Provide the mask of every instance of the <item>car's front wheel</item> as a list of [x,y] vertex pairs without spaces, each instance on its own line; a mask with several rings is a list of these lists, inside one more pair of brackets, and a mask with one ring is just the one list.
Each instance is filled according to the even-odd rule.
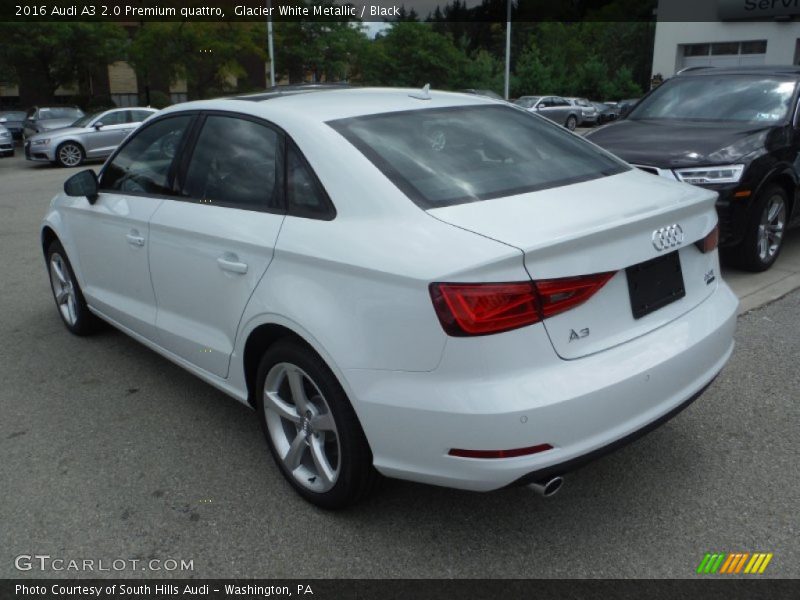
[[60,242],[54,240],[47,249],[46,258],[52,291],[60,317],[70,332],[80,336],[87,335],[96,330],[100,322],[98,318],[89,311],[84,298],[66,254]]
[[75,167],[79,166],[83,163],[85,156],[84,152],[80,145],[73,142],[65,142],[58,147],[56,153],[56,160],[59,165],[63,167]]
[[784,188],[778,185],[771,184],[766,186],[756,199],[747,224],[744,239],[737,247],[733,248],[731,254],[734,261],[738,266],[749,271],[758,272],[767,270],[773,265],[779,255],[782,248],[787,218],[788,197]]
[[263,356],[257,374],[257,407],[264,432],[274,460],[284,476],[299,494],[312,503],[327,509],[343,508],[360,500],[373,488],[378,476],[372,465],[372,455],[363,431],[344,391],[327,365],[314,351],[296,340],[277,341]]

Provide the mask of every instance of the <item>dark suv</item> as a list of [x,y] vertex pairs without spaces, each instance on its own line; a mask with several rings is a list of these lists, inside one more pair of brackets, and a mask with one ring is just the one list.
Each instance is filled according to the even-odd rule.
[[786,227],[800,224],[800,206],[797,201],[800,178],[800,123],[798,119],[798,87],[800,67],[705,68],[685,72],[670,79],[643,98],[623,120],[590,132],[587,138],[645,171],[715,190],[719,193],[717,207],[720,219],[720,241],[724,257],[746,270],[763,271],[772,265],[780,252]]

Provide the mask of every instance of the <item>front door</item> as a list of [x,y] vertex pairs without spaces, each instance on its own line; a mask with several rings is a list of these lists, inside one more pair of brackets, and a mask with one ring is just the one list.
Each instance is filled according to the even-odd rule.
[[117,110],[107,112],[99,117],[90,125],[91,129],[85,135],[85,149],[87,158],[95,158],[108,156],[125,138],[136,126],[129,121],[130,110]]
[[100,177],[100,193],[95,203],[91,205],[86,198],[76,198],[64,215],[76,245],[83,280],[83,291],[88,304],[128,329],[150,339],[154,338],[155,298],[151,282],[148,261],[150,219],[170,192],[170,169],[175,152],[174,137],[184,135],[192,116],[179,116],[158,121],[139,132],[128,142],[105,168]]

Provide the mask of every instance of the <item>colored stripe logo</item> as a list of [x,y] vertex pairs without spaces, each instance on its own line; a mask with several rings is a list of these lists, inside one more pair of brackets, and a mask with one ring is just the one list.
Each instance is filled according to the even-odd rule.
[[739,552],[735,553],[706,553],[696,570],[697,574],[762,574],[772,559],[774,553],[756,553]]

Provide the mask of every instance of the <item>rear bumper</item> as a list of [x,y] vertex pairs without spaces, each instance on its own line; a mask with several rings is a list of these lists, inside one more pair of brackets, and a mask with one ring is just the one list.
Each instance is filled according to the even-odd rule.
[[[530,334],[520,335],[521,330],[493,336],[502,345],[518,349],[502,359],[505,363],[524,358],[526,368],[514,364],[506,371],[494,373],[494,356],[486,354],[467,369],[456,367],[462,349],[448,347],[439,369],[428,373],[352,370],[344,372],[352,399],[372,449],[376,468],[388,476],[465,489],[486,491],[568,470],[643,434],[668,419],[699,395],[720,371],[731,354],[738,300],[722,281],[714,293],[690,312],[650,333],[610,349],[577,360],[560,360],[550,348],[532,346]],[[500,459],[477,459],[448,456],[449,449],[503,450],[527,447],[547,443],[554,449],[528,456]]]

